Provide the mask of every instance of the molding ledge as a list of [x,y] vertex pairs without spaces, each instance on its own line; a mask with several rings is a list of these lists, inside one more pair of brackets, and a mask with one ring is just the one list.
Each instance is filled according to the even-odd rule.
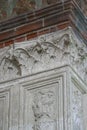
[[[82,11],[79,7],[77,3],[73,0],[66,0],[64,3],[60,2],[55,3],[57,4],[50,5],[46,7],[35,11],[30,13],[30,12],[24,14],[17,17],[12,18],[5,21],[0,22],[0,47],[8,46],[10,44],[14,43],[18,38],[22,37],[24,38],[23,40],[27,39],[29,40],[32,36],[33,34],[33,37],[37,37],[39,34],[38,32],[46,30],[47,31],[43,34],[49,33],[48,29],[49,30],[53,30],[52,29],[51,27],[55,27],[55,30],[53,29],[55,31],[63,29],[69,26],[71,26],[76,33],[83,39],[86,44],[87,44],[87,20]],[[26,34],[26,38],[25,36]]]

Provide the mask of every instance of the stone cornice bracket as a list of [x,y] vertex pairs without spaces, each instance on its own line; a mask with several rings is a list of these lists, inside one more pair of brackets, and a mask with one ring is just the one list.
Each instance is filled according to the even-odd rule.
[[[79,74],[81,74],[81,78],[84,80],[87,80],[86,78],[87,72],[87,55],[86,46],[82,41],[78,39],[72,29],[72,28],[69,27],[69,28],[63,30],[48,34],[42,36],[37,38],[30,41],[22,42],[21,44],[15,43],[14,46],[15,47],[11,46],[5,49],[4,47],[4,54],[1,53],[0,72],[0,80],[4,80],[11,79],[26,75],[30,75],[35,73],[44,71],[58,67],[66,65],[69,65],[74,68],[75,71]],[[1,51],[2,52],[3,48]]]

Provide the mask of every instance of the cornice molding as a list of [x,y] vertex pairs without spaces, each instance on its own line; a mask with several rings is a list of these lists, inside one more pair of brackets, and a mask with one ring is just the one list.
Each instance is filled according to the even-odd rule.
[[[61,24],[65,22],[67,22],[70,24],[67,26],[71,26],[77,33],[78,34],[83,38],[86,43],[87,41],[87,20],[86,18],[79,7],[75,1],[68,0],[63,3],[58,3],[51,5],[50,5],[46,7],[33,12],[26,13],[17,17],[6,20],[7,21],[0,22],[0,44],[6,40],[13,39],[19,36],[21,36],[25,34],[30,33],[33,31],[38,31],[44,28],[44,29],[46,28],[57,24],[57,25]],[[18,33],[18,31],[22,29],[23,31],[22,27],[27,28],[28,23],[29,25],[36,22],[37,24],[37,21],[41,21],[41,25],[42,24],[40,27],[32,29],[33,28],[29,29],[29,28],[27,29],[23,32]],[[51,17],[57,17],[58,19],[53,22],[51,20],[51,24],[50,21]]]

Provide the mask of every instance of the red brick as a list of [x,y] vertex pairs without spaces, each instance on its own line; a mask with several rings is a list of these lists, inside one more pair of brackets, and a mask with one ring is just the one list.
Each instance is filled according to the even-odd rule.
[[[22,38],[20,39],[19,37],[23,37],[24,33],[25,34],[27,35],[27,39],[33,38],[37,36],[37,34],[40,35],[46,34],[47,33],[56,31],[57,29],[60,30],[66,27],[70,26],[74,29],[77,30],[78,34],[81,35],[87,40],[87,31],[85,27],[86,27],[87,23],[85,17],[83,17],[82,13],[78,7],[75,3],[76,2],[69,0],[71,1],[67,0],[63,2],[65,3],[59,2],[57,3],[46,7],[39,10],[35,10],[35,11],[30,13],[26,13],[17,17],[15,17],[6,21],[0,22],[0,41],[1,43],[8,40],[9,41],[11,41],[13,38],[18,40],[19,41],[23,40]],[[11,43],[6,42],[6,45],[8,45]],[[44,19],[44,24],[43,22]],[[14,29],[16,28],[17,30]],[[45,29],[48,28],[47,30]],[[1,44],[0,46],[2,46]],[[34,33],[35,32],[37,33]]]
[[69,26],[70,24],[68,20],[67,22],[60,24],[56,25],[56,28],[59,30],[63,29]]
[[25,33],[37,30],[43,27],[42,20],[38,21],[36,21],[34,22],[21,27],[17,28],[16,35],[18,35],[25,34]]
[[50,27],[50,33],[53,32],[57,31],[56,30],[56,27],[54,26],[52,27]]
[[17,38],[16,37],[15,42],[20,42],[25,41],[25,37],[18,37],[20,38]]
[[[51,26],[57,24],[61,22],[63,22],[67,20],[68,20],[68,12],[63,13],[65,14],[55,14],[54,16],[54,14],[44,19],[44,27]],[[63,16],[62,17],[62,15],[63,15]]]
[[43,29],[45,30],[38,31],[38,36],[45,34],[50,33],[50,29],[49,28],[47,29]]
[[33,33],[27,35],[27,40],[37,37],[37,32],[33,32]]
[[3,48],[4,47],[2,42],[1,44],[0,42],[0,48]]
[[14,41],[12,40],[5,42],[5,46],[8,46],[14,43]]
[[12,31],[2,32],[0,35],[0,43],[2,40],[6,40],[14,36],[14,30],[10,30]]

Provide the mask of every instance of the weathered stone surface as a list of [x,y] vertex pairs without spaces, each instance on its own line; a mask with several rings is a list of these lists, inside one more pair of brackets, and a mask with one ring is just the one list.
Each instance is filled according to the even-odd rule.
[[83,126],[85,130],[87,129],[87,128],[84,124],[85,120],[83,111],[85,111],[84,106],[83,108],[83,103],[82,99],[85,95],[87,91],[86,85],[83,83],[77,75],[69,66],[64,66],[66,67],[62,67],[48,71],[34,75],[25,77],[18,79],[1,83],[0,84],[0,128],[8,130],[25,130],[23,129],[30,130],[80,130],[78,129],[83,130]]
[[82,95],[81,91],[77,88],[76,88],[74,84],[72,84],[72,116],[73,122],[72,120],[73,124],[73,130],[76,130],[74,129],[79,130],[83,130],[84,129],[82,123],[83,125],[83,114],[82,110],[83,112],[82,105]]
[[30,130],[87,130],[86,120],[87,118],[85,115],[87,106],[85,104],[84,99],[87,95],[87,85],[86,87],[87,79],[87,71],[86,73],[87,65],[87,57],[86,46],[83,41],[83,40],[78,37],[74,32],[72,28],[68,27],[66,29],[52,33],[40,36],[32,40],[24,42],[16,43],[8,47],[4,47],[3,49],[0,49],[0,107],[0,128],[3,130],[25,130],[23,129]]
[[18,45],[18,43],[6,48],[6,50],[4,47],[5,53],[2,48],[1,51],[0,71],[0,80],[2,81],[10,79],[12,79],[26,75],[30,75],[33,74],[58,67],[66,65],[66,64],[71,66],[75,69],[78,74],[81,74],[81,78],[85,81],[87,80],[86,76],[87,74],[87,55],[86,46],[83,42],[82,44],[81,38],[80,41],[75,35],[72,29],[71,28],[67,28],[67,29],[46,35],[44,35],[35,39],[36,40],[27,41],[20,44],[20,42]]

